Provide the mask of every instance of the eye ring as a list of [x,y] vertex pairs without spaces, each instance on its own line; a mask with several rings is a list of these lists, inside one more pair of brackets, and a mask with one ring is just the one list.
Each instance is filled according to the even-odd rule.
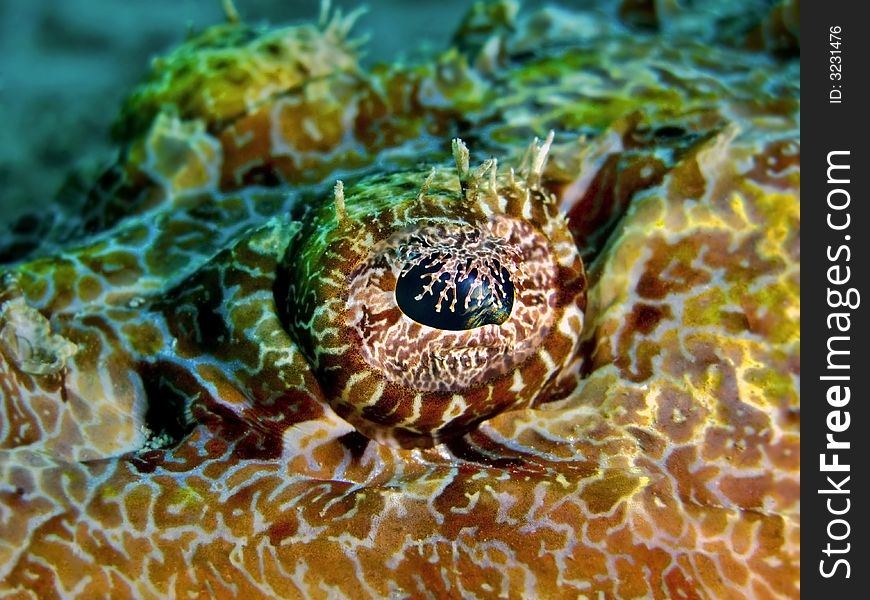
[[[349,275],[346,319],[363,360],[389,382],[417,392],[455,393],[478,387],[512,371],[536,351],[552,327],[557,303],[557,270],[547,241],[530,223],[504,216],[496,216],[487,221],[474,224],[438,221],[396,233],[373,248],[371,255]],[[475,300],[479,294],[470,290],[474,285],[493,306],[484,306],[483,315],[463,314],[466,300]],[[456,289],[465,278],[467,290]],[[420,280],[419,266],[426,277]]]

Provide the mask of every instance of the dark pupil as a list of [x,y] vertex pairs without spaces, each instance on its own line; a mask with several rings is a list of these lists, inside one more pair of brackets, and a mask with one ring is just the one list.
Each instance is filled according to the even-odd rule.
[[[456,276],[444,272],[432,288],[432,293],[427,293],[417,300],[432,279],[426,274],[433,274],[441,268],[441,263],[437,261],[433,264],[417,265],[399,277],[396,287],[396,301],[401,310],[416,322],[435,328],[446,330],[467,330],[489,324],[499,325],[508,319],[511,313],[514,299],[514,287],[506,269],[498,265],[501,290],[494,289],[486,283],[474,291],[474,295],[466,308],[466,299],[473,283],[479,275],[478,270],[472,270],[468,277],[460,281],[455,280]],[[454,277],[456,288],[456,301],[453,312],[449,309],[454,296],[451,289],[442,301],[440,311],[435,311],[440,295],[451,277]]]

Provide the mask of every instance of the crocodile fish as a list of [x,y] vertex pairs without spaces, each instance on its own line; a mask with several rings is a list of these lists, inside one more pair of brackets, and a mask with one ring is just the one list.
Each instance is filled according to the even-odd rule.
[[150,73],[125,99],[113,128],[118,158],[83,191],[79,202],[9,231],[0,269],[0,590],[11,597],[407,598],[799,598],[800,316],[798,2],[719,7],[643,1],[604,3],[595,11],[527,7],[500,1],[473,5],[446,49],[423,59],[364,65],[350,15],[326,9],[318,22],[274,28],[247,24],[230,9],[227,22],[204,29],[152,63]]

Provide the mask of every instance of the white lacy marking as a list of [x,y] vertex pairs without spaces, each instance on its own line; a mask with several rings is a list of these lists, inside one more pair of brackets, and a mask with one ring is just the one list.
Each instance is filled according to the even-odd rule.
[[329,410],[324,408],[327,414],[319,419],[300,422],[288,427],[283,436],[284,456],[306,456],[309,467],[313,470],[317,470],[319,466],[318,462],[314,456],[314,450],[325,443],[338,438],[355,430],[352,426]]
[[[611,156],[623,150],[622,134],[620,130],[612,128],[581,150],[579,172],[578,177],[565,188],[561,194],[560,209],[563,213],[568,213],[578,201],[584,197],[594,179],[598,175],[606,160]],[[584,137],[577,140],[581,146],[587,143]]]

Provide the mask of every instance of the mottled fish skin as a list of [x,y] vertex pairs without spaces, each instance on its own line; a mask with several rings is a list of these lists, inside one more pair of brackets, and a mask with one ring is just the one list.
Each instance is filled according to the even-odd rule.
[[[5,248],[0,290],[0,593],[15,598],[173,597],[799,598],[800,344],[800,115],[796,1],[724,15],[713,32],[701,2],[694,14],[663,1],[603,4],[600,13],[519,10],[510,1],[476,5],[464,19],[450,49],[418,64],[359,66],[349,18],[327,14],[320,24],[265,30],[235,21],[207,29],[155,63],[151,75],[127,98],[115,127],[121,158],[91,187],[82,213]],[[515,291],[508,319],[441,331],[438,313],[416,322],[399,308],[391,289],[421,259],[450,273],[465,269],[496,303],[502,267]]]

